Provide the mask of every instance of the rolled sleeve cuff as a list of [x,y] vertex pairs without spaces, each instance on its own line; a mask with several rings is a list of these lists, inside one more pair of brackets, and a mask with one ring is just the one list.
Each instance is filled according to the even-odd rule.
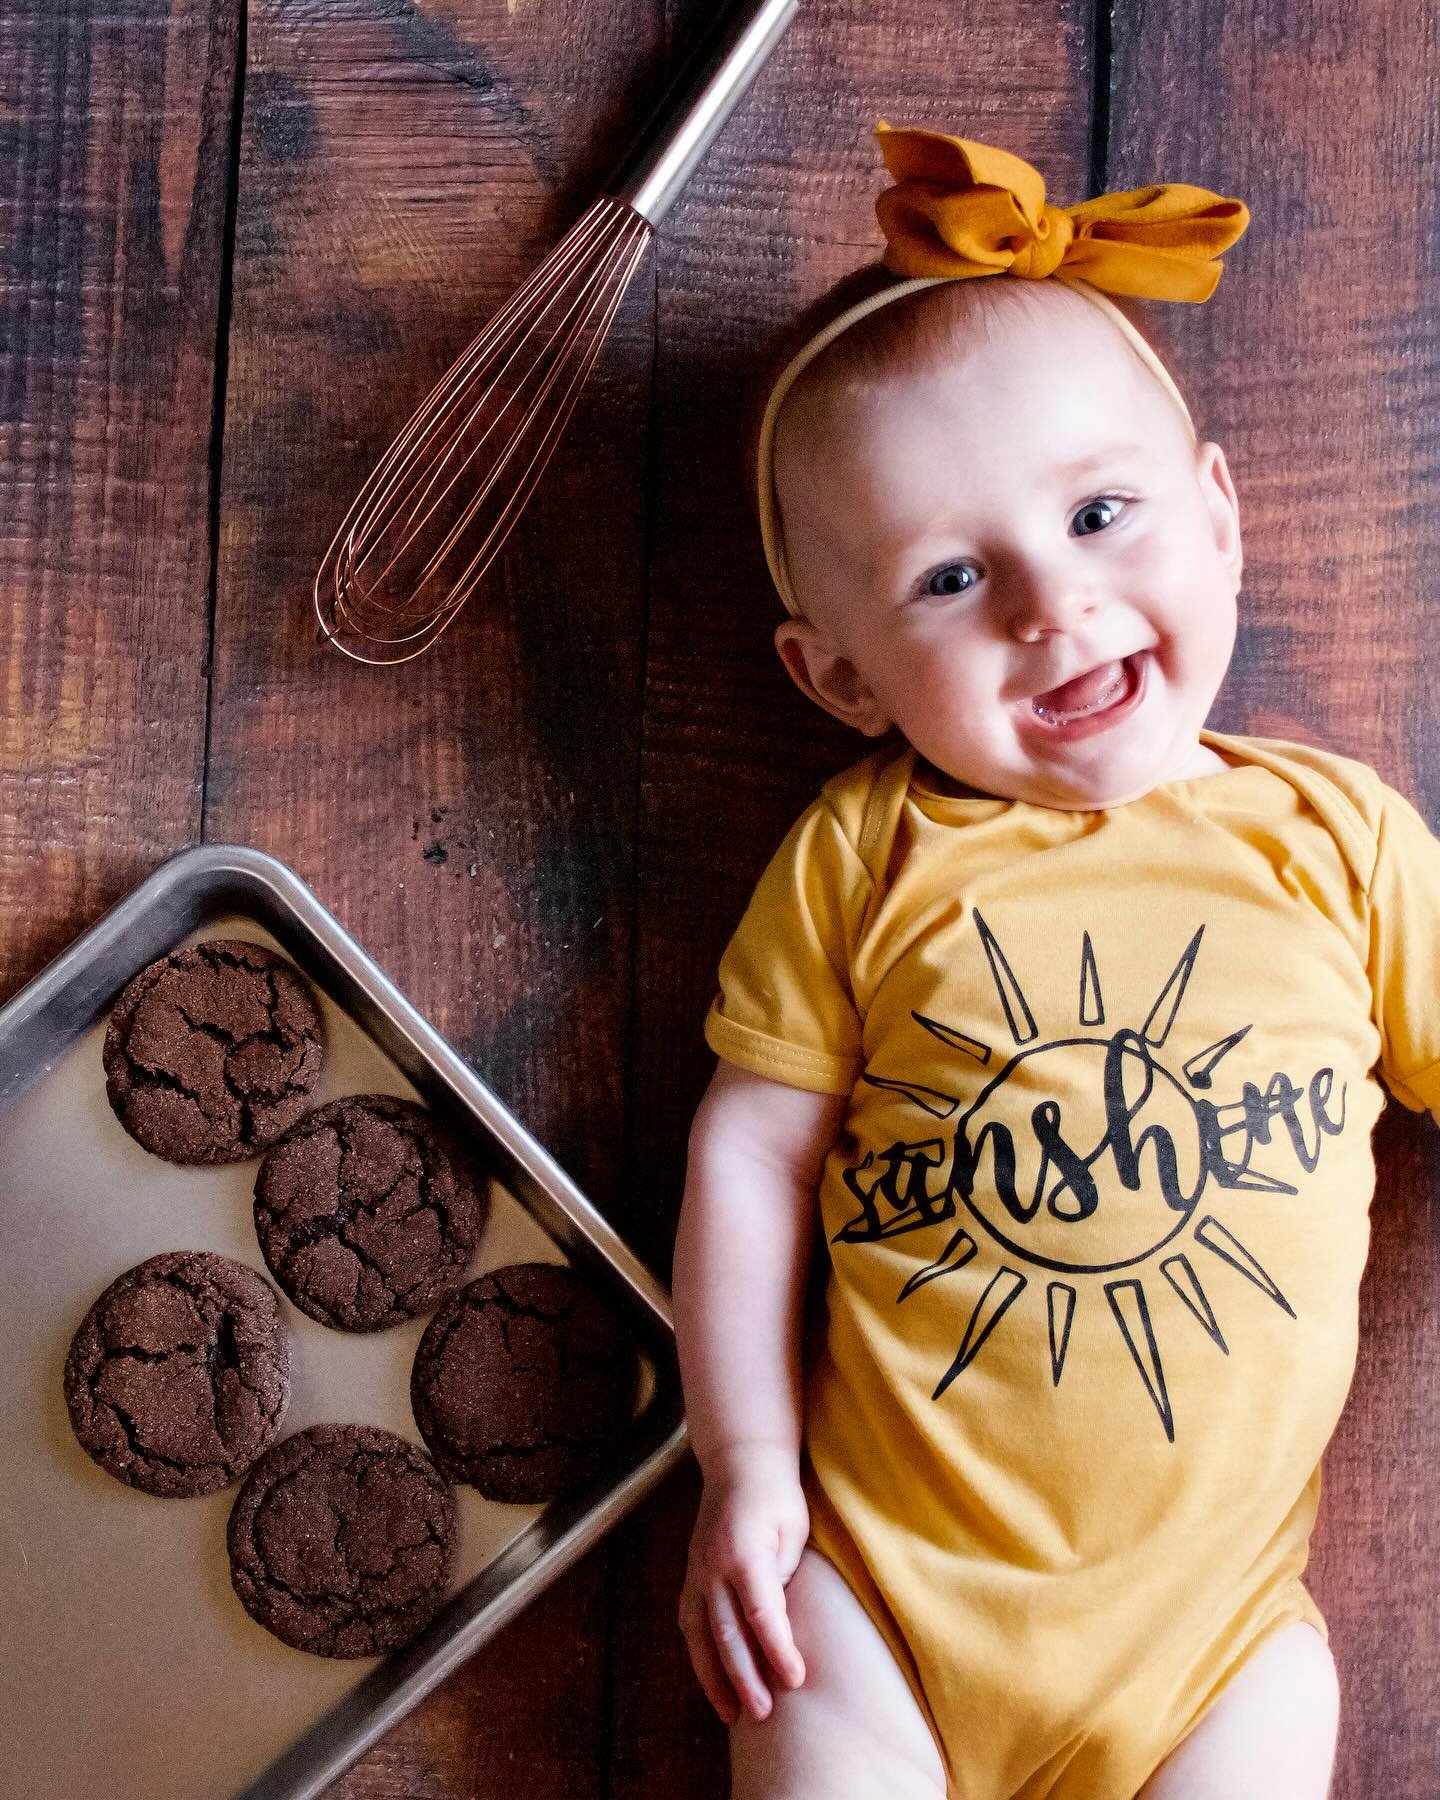
[[862,1068],[861,1058],[839,1056],[802,1047],[739,1024],[722,1014],[719,997],[712,1002],[704,1022],[704,1037],[710,1048],[719,1056],[767,1078],[820,1093],[847,1094],[853,1090]]
[[1412,1111],[1427,1111],[1440,1124],[1440,1062],[1435,1062],[1422,1069],[1403,1078],[1386,1078],[1386,1084],[1398,1100]]

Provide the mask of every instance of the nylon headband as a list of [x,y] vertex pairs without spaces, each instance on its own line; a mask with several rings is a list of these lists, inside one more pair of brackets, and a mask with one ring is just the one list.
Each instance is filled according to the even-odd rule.
[[[762,421],[757,448],[758,506],[762,540],[772,580],[791,617],[804,618],[792,588],[780,525],[774,475],[774,439],[776,422],[785,397],[804,368],[847,329],[882,306],[954,277],[914,277],[897,282],[855,304],[813,337],[788,364],[772,388]],[[1175,402],[1193,433],[1193,420],[1183,396],[1162,361],[1127,317],[1101,291],[1076,278],[1051,276],[1105,314],[1119,330],[1149,370]]]

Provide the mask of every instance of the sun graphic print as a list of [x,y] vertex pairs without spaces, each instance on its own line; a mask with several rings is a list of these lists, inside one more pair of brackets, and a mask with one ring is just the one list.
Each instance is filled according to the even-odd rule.
[[[975,908],[971,912],[1013,1051],[1000,1065],[998,1048],[915,1010],[910,1019],[957,1056],[957,1071],[987,1071],[979,1094],[963,1109],[962,1095],[876,1070],[861,1078],[911,1103],[930,1119],[947,1123],[947,1133],[870,1151],[842,1176],[859,1209],[831,1241],[859,1246],[923,1230],[945,1235],[937,1254],[904,1282],[895,1301],[974,1262],[985,1276],[948,1366],[940,1372],[931,1397],[937,1401],[980,1355],[1009,1312],[1033,1288],[1046,1310],[1050,1381],[1062,1384],[1078,1308],[1098,1305],[1110,1317],[1170,1442],[1177,1431],[1156,1326],[1155,1283],[1167,1283],[1221,1354],[1231,1353],[1203,1278],[1219,1263],[1237,1271],[1266,1302],[1295,1317],[1280,1281],[1246,1246],[1210,1190],[1297,1194],[1279,1170],[1293,1159],[1308,1174],[1318,1163],[1324,1141],[1345,1128],[1345,1090],[1329,1067],[1318,1069],[1301,1085],[1279,1070],[1262,1086],[1246,1080],[1232,1101],[1213,1098],[1223,1061],[1252,1029],[1243,1022],[1172,1070],[1163,1057],[1199,955],[1206,927],[1195,929],[1142,1020],[1109,1022],[1090,932],[1079,945],[1074,1025],[1047,1041],[995,932]],[[1085,1130],[1056,1097],[1078,1086],[1095,1098]]]

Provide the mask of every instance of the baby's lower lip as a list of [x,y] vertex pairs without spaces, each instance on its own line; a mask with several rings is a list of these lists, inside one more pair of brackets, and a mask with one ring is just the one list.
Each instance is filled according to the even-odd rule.
[[1025,702],[1018,711],[1024,726],[1051,741],[1072,741],[1091,736],[1111,728],[1134,711],[1144,691],[1147,653],[1137,652],[1123,659],[1124,684],[1112,702],[1103,708],[1068,719],[1048,718],[1036,711],[1032,702]]

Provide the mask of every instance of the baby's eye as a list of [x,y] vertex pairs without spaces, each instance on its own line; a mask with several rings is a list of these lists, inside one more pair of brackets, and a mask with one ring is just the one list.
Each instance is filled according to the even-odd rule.
[[975,585],[976,577],[974,569],[967,563],[951,563],[936,570],[924,581],[922,591],[926,597],[948,597],[966,593]]
[[1075,512],[1072,523],[1076,535],[1089,535],[1104,529],[1113,523],[1125,503],[1118,495],[1097,496]]

